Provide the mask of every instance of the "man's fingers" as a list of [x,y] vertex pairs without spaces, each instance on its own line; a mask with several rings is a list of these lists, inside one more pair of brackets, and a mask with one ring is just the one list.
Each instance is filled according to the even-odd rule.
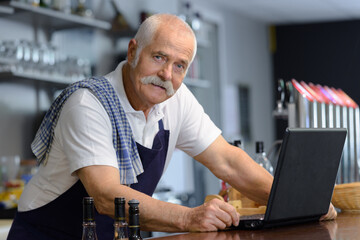
[[227,226],[226,221],[225,223],[222,219],[218,218],[214,218],[216,219],[213,219],[213,223],[212,224],[216,227],[215,231],[217,231],[219,229],[225,229]]
[[231,224],[235,226],[237,226],[239,224],[239,220],[240,216],[237,212],[235,208],[231,205],[225,202],[222,202],[224,203],[219,206],[221,210],[222,210],[226,213],[227,217],[227,226],[231,226]]
[[333,205],[332,204],[331,202],[329,208],[329,209],[327,214],[321,217],[320,220],[320,221],[331,220],[336,218],[337,217],[337,213]]
[[220,229],[223,229],[227,227],[231,226],[232,222],[232,218],[228,213],[224,211],[219,208],[219,209],[215,214],[216,219],[218,219],[220,221],[225,225],[223,227],[222,225]]
[[224,229],[229,226],[233,225],[237,226],[239,222],[239,215],[234,207],[227,203],[218,199],[213,199],[198,207],[189,210],[186,217],[184,218],[188,220],[186,224],[186,228],[190,231],[194,232],[199,231],[201,232],[206,231],[216,231],[219,229]]
[[223,229],[232,224],[232,217],[230,213],[231,211],[231,207],[233,206],[227,206],[228,204],[223,201],[216,199],[214,199],[204,204],[206,213],[206,218],[211,222],[208,222],[214,225],[219,229]]

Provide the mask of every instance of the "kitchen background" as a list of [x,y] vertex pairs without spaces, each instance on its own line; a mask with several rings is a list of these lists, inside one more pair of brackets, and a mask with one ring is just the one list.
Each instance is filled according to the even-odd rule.
[[[197,0],[189,2],[178,0],[100,0],[54,1],[58,10],[47,8],[34,7],[25,0],[20,1],[0,1],[0,156],[18,156],[25,163],[34,158],[31,152],[30,145],[41,119],[53,100],[67,84],[91,75],[102,75],[112,71],[119,61],[124,59],[129,39],[133,36],[137,27],[143,18],[150,14],[164,12],[185,16],[191,23],[198,37],[198,54],[185,81],[214,122],[222,129],[224,137],[230,142],[240,139],[245,150],[253,157],[256,141],[264,141],[266,151],[271,147],[275,140],[280,139],[287,123],[283,120],[276,120],[273,115],[277,96],[276,87],[278,78],[286,80],[297,79],[341,88],[358,102],[360,95],[356,90],[360,84],[357,80],[360,53],[359,44],[359,23],[354,15],[336,13],[328,19],[320,14],[315,14],[310,18],[293,17],[285,10],[271,9],[267,12],[268,3],[261,1],[244,2],[243,8],[234,8],[229,5],[232,1],[225,2]],[[206,195],[219,193],[220,181],[205,168],[178,150],[159,184],[157,197],[193,206],[202,203]],[[74,16],[67,13],[71,9],[79,14]],[[323,5],[315,4],[314,9],[319,10]],[[255,15],[250,8],[259,8]],[[285,8],[292,7],[283,2]]]
[[[50,48],[59,57],[66,58],[64,62],[75,61],[70,63],[73,67],[82,59],[87,59],[91,65],[92,75],[102,75],[112,71],[119,61],[124,58],[128,43],[139,23],[142,15],[163,12],[193,16],[197,13],[201,14],[201,23],[198,31],[199,47],[197,58],[186,82],[215,123],[221,128],[226,139],[230,141],[243,138],[240,129],[240,111],[247,113],[242,119],[247,122],[242,125],[248,127],[244,148],[248,150],[250,154],[254,152],[254,141],[261,140],[265,142],[265,146],[270,146],[274,138],[274,120],[271,115],[273,109],[271,55],[269,48],[269,34],[267,25],[241,16],[235,12],[208,8],[207,4],[193,3],[188,9],[185,2],[160,0],[144,1],[116,1],[114,6],[110,0],[102,1],[86,1],[86,7],[91,7],[94,18],[77,20],[51,14],[40,12],[34,12],[30,5],[21,1],[11,2],[14,13],[0,13],[0,40],[4,44],[8,41],[21,41],[25,48],[35,49]],[[18,155],[23,160],[34,158],[30,149],[30,144],[43,115],[58,92],[68,83],[82,78],[82,74],[76,72],[70,76],[68,71],[59,74],[53,64],[67,69],[68,65],[62,66],[59,58],[53,63],[44,63],[44,69],[35,69],[31,59],[26,60],[26,49],[24,57],[14,62],[14,66],[24,65],[23,69],[5,70],[1,73],[0,90],[0,156]],[[221,184],[208,170],[197,164],[181,152],[176,153],[158,188],[171,189],[174,194],[196,195],[190,204],[200,204],[204,199],[204,195],[218,193]],[[127,23],[115,30],[111,30],[111,24],[119,10]],[[239,106],[239,88],[243,89],[244,95],[243,110]],[[76,0],[72,3],[76,8]]]

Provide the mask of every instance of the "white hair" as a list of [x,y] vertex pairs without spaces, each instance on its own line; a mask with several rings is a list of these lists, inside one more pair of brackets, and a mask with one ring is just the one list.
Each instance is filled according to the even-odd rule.
[[197,42],[195,34],[192,29],[184,20],[180,18],[175,15],[167,14],[156,14],[147,18],[140,26],[134,38],[137,43],[137,48],[134,60],[130,65],[134,68],[138,64],[139,56],[143,48],[150,44],[158,29],[161,24],[167,21],[181,21],[183,26],[193,37],[194,41],[194,45],[193,54],[190,63],[194,60],[197,50]]

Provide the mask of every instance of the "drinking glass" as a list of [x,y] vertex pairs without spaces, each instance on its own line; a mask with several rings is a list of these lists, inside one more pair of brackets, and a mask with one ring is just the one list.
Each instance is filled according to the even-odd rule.
[[5,183],[16,179],[20,168],[20,158],[18,155],[14,155],[12,156],[2,156],[0,159],[0,163],[1,171],[0,170],[1,177],[1,181],[3,187]]

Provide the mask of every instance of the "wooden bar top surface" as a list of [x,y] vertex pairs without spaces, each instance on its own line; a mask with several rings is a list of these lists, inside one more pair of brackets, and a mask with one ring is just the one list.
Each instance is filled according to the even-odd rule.
[[210,240],[244,240],[255,239],[259,240],[276,239],[295,239],[302,240],[306,239],[321,240],[360,240],[360,212],[345,212],[339,213],[336,220],[329,221],[315,222],[280,227],[268,229],[249,231],[251,230],[239,230],[225,231],[202,233],[192,233],[176,234],[164,237],[154,238],[150,238],[148,239],[171,240],[193,240],[197,239]]

